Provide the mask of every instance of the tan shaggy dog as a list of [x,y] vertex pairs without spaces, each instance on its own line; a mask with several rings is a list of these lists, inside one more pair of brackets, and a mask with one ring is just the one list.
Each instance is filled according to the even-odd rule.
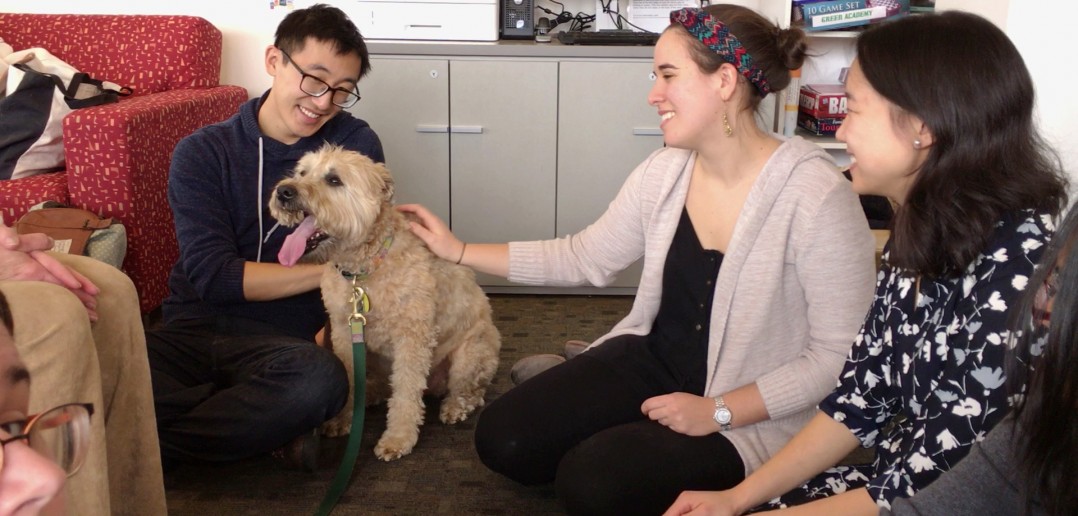
[[[409,229],[408,220],[393,207],[393,181],[385,167],[356,152],[329,145],[301,157],[292,176],[277,184],[270,205],[272,215],[285,226],[299,225],[278,256],[282,264],[292,266],[305,254],[327,264],[321,282],[322,299],[329,314],[333,349],[347,369],[350,383],[354,382],[352,334],[349,330],[349,317],[353,314],[353,276],[369,297],[365,341],[371,356],[368,365],[368,403],[380,401],[379,382],[388,370],[389,399],[386,429],[374,450],[377,457],[388,462],[410,453],[416,444],[425,413],[423,396],[433,369],[441,379],[431,382],[431,394],[445,395],[440,408],[440,420],[447,424],[459,423],[484,404],[484,395],[498,364],[501,337],[492,322],[490,305],[469,268],[438,259]],[[344,410],[322,427],[326,435],[335,436],[349,433],[353,414],[351,389]]]

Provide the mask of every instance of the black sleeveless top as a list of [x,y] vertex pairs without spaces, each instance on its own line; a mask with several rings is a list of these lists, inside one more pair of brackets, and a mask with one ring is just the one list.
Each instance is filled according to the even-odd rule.
[[717,277],[724,255],[721,251],[704,249],[697,236],[687,210],[683,208],[682,214],[664,265],[662,292],[659,310],[647,340],[653,355],[658,358],[673,377],[682,383],[682,391],[702,395],[705,387],[710,318]]

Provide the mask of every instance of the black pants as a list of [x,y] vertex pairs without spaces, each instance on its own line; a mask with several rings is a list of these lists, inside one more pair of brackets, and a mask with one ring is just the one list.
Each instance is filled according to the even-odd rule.
[[695,438],[680,434],[646,418],[640,410],[642,402],[651,397],[678,391],[683,382],[675,378],[650,354],[644,337],[629,336],[614,339],[538,375],[502,395],[483,410],[477,422],[475,442],[479,457],[490,469],[526,485],[554,481],[557,494],[569,514],[661,514],[683,490],[714,490],[731,488],[744,478],[744,465],[734,446],[719,433]]
[[248,320],[219,317],[214,319],[180,322],[147,332],[148,353],[162,457],[175,461],[203,460],[220,461],[240,459],[272,451],[337,414],[346,402],[349,385],[343,365],[330,351],[305,340],[282,335],[271,326]]

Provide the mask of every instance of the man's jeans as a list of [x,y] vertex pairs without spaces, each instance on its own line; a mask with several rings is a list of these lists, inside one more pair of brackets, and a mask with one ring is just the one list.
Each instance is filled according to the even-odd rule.
[[176,322],[146,333],[162,456],[170,460],[228,461],[263,454],[283,446],[298,436],[315,428],[338,413],[346,403],[349,387],[344,366],[330,351],[305,340],[283,335],[272,326],[255,321],[222,316],[214,318]]

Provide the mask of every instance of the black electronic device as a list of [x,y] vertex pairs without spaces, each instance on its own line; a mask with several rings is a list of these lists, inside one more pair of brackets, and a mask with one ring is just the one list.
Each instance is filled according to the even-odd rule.
[[534,0],[501,0],[501,39],[530,39],[535,37],[534,10]]
[[560,43],[568,45],[647,45],[654,46],[659,37],[660,33],[630,31],[626,30],[616,30],[608,31],[604,30],[595,32],[581,31],[570,31],[558,32],[557,37]]
[[536,23],[535,36],[535,42],[546,43],[551,42],[551,36],[550,31],[552,27],[549,19],[545,17],[540,17]]

